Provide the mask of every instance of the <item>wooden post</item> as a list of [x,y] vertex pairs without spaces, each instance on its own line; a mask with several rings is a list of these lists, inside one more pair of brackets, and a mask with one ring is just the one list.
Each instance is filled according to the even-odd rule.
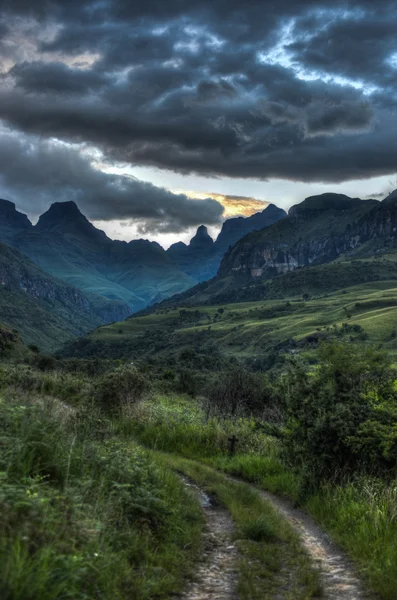
[[233,456],[235,453],[235,446],[238,441],[239,441],[237,437],[236,437],[234,433],[232,436],[228,438],[229,444],[229,456]]

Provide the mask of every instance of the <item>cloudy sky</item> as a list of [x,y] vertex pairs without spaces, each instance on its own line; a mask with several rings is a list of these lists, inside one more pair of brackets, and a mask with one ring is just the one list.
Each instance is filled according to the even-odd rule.
[[75,200],[85,214],[112,235],[126,239],[142,236],[165,243],[189,237],[193,229],[204,222],[215,232],[227,215],[256,213],[268,201],[286,208],[310,195],[333,190],[359,197],[383,196],[397,186],[397,0],[238,0],[34,0],[2,0],[0,7],[0,196],[12,200],[34,219],[54,201]]

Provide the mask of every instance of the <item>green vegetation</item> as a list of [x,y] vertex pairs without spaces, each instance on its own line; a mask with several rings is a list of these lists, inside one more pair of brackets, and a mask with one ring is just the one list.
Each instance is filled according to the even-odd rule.
[[[214,418],[208,416],[205,403],[179,398],[156,397],[139,405],[133,415],[123,422],[124,431],[151,448],[197,460],[209,466],[243,478],[266,489],[289,497],[303,505],[348,552],[372,589],[385,599],[393,600],[396,587],[397,535],[395,465],[396,408],[395,373],[390,370],[385,355],[351,345],[333,346],[322,349],[320,366],[311,369],[309,375],[300,365],[292,366],[274,382],[274,399],[286,398],[280,413],[269,404],[266,422],[254,416],[243,416],[248,407],[239,406],[239,414],[231,418],[228,409]],[[229,456],[228,438],[234,434],[238,438],[237,455]]]
[[[186,575],[190,572],[200,549],[200,534],[203,524],[201,512],[195,497],[187,492],[179,479],[131,441],[123,441],[115,432],[111,422],[88,404],[89,384],[75,377],[75,386],[80,385],[79,401],[72,406],[48,396],[37,396],[39,373],[28,383],[23,373],[13,378],[4,365],[1,374],[0,417],[1,428],[0,465],[0,509],[1,513],[0,574],[1,597],[7,600],[46,600],[102,598],[131,599],[165,598],[180,588]],[[50,375],[44,375],[41,388],[59,388],[59,377],[49,386]],[[16,385],[6,385],[11,378]]]
[[397,352],[397,299],[396,280],[386,280],[353,286],[317,297],[307,294],[298,298],[206,306],[168,308],[160,306],[153,313],[141,316],[132,317],[123,322],[102,327],[70,345],[64,351],[65,355],[79,357],[97,356],[138,360],[155,358],[171,368],[180,367],[184,364],[183,352],[187,349],[196,356],[196,369],[219,370],[225,361],[240,359],[247,361],[256,369],[266,369],[283,363],[286,356],[310,353],[321,341],[350,340],[362,341],[368,344],[381,344],[392,354]]
[[91,294],[86,295],[75,288],[45,273],[25,256],[7,245],[0,243],[0,312],[2,323],[18,331],[26,344],[35,344],[44,352],[54,351],[70,340],[85,333],[102,324],[120,319],[129,314],[129,307],[120,302]]
[[[286,496],[302,506],[347,550],[369,587],[385,600],[393,600],[397,583],[396,445],[397,401],[396,373],[393,368],[395,336],[385,330],[394,306],[394,289],[385,284],[377,293],[364,285],[333,296],[333,314],[328,298],[178,310],[177,316],[186,331],[197,328],[196,321],[210,317],[214,327],[226,327],[231,319],[252,319],[252,323],[284,321],[285,327],[302,329],[273,370],[247,369],[237,355],[228,357],[186,344],[167,359],[112,360],[108,358],[64,359],[40,355],[34,347],[24,350],[16,334],[4,327],[0,333],[3,360],[0,370],[1,423],[0,466],[0,501],[10,527],[4,525],[0,576],[7,600],[23,600],[29,587],[32,600],[63,598],[165,598],[180,590],[198,558],[203,521],[200,506],[173,471],[182,471],[229,509],[235,524],[235,537],[240,553],[238,590],[242,599],[273,598],[288,577],[288,592],[295,598],[310,598],[320,593],[318,576],[289,526],[252,488],[228,479],[224,474],[237,476],[255,485]],[[138,328],[140,322],[149,338],[155,323],[171,324],[176,310],[127,320],[121,327]],[[318,332],[313,326],[312,306],[322,307],[322,317],[332,323]],[[383,314],[385,329],[364,329],[356,320],[378,319]],[[339,323],[334,317],[347,309],[352,318]],[[230,450],[232,437],[237,438],[235,454]],[[307,323],[297,320],[305,312]],[[378,349],[382,338],[385,351]],[[377,347],[372,347],[376,331]]]

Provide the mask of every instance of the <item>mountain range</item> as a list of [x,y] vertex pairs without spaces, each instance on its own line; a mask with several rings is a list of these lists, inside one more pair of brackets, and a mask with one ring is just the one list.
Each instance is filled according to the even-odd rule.
[[[214,278],[190,289],[184,293],[165,302],[167,306],[178,302],[192,304],[210,303],[214,304],[237,299],[241,301],[262,299],[282,288],[284,295],[288,296],[288,288],[292,280],[296,281],[297,277],[291,275],[294,271],[303,269],[299,277],[302,282],[306,276],[311,278],[312,285],[317,285],[313,279],[316,271],[308,268],[319,265],[374,256],[395,249],[397,245],[397,189],[381,202],[373,199],[366,200],[330,193],[310,197],[290,209],[287,217],[267,228],[248,234],[225,253],[217,274]],[[372,270],[355,274],[354,269],[351,275],[355,280],[359,275],[365,282],[369,273],[376,278]]]
[[74,202],[54,203],[39,219],[36,225],[32,225],[27,216],[17,211],[14,204],[5,200],[0,200],[0,240],[11,245],[27,256],[48,273],[82,290],[126,303],[132,313],[148,305],[185,290],[199,282],[215,275],[225,250],[246,233],[269,225],[286,216],[285,212],[270,204],[263,212],[246,219],[242,218],[232,219],[224,223],[222,230],[216,242],[211,239],[205,226],[200,227],[188,246],[182,243],[175,244],[166,252],[158,243],[145,240],[134,240],[129,243],[108,238],[104,232],[96,228],[80,211]]
[[[52,349],[70,337],[81,335],[100,324],[121,320],[151,304],[186,290],[206,278],[213,277],[216,273],[225,249],[249,231],[268,225],[285,216],[285,212],[271,205],[253,217],[232,219],[224,223],[221,233],[215,243],[210,237],[205,226],[200,226],[189,245],[176,244],[166,251],[157,243],[144,240],[134,240],[129,243],[108,238],[104,232],[94,227],[73,202],[53,203],[33,227],[26,215],[16,210],[15,203],[0,199],[0,243],[0,268],[2,321],[12,327],[20,329],[28,343],[39,340],[42,349]],[[28,303],[32,303],[32,318],[27,319]]]
[[0,321],[13,329],[20,331],[25,343],[33,344],[46,351],[52,351],[68,340],[79,336],[100,325],[126,318],[130,313],[128,305],[92,294],[87,294],[78,289],[59,280],[46,273],[19,251],[0,242]]
[[[326,194],[308,198],[290,209],[288,216],[269,226],[246,235],[226,252],[216,276],[143,311],[121,323],[100,328],[65,348],[65,354],[75,356],[111,356],[115,358],[159,355],[164,361],[169,356],[177,357],[182,348],[191,348],[193,352],[215,352],[257,360],[259,356],[270,358],[278,349],[299,347],[301,335],[313,339],[328,335],[328,331],[359,335],[372,335],[374,341],[394,342],[392,312],[397,304],[397,191],[389,195],[383,202],[349,197],[339,194]],[[352,317],[351,324],[345,322]]]

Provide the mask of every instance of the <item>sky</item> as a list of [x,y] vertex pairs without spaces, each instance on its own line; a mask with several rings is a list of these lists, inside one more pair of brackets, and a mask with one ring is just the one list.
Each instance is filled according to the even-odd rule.
[[245,0],[212,0],[208,2],[193,0],[2,0],[0,7],[0,196],[13,201],[34,220],[55,201],[75,200],[83,213],[111,236],[127,240],[140,237],[156,240],[166,246],[180,239],[186,242],[203,222],[215,236],[225,218],[237,214],[250,215],[272,202],[285,209],[309,196],[331,191],[363,198],[383,198],[397,185],[397,0]]

